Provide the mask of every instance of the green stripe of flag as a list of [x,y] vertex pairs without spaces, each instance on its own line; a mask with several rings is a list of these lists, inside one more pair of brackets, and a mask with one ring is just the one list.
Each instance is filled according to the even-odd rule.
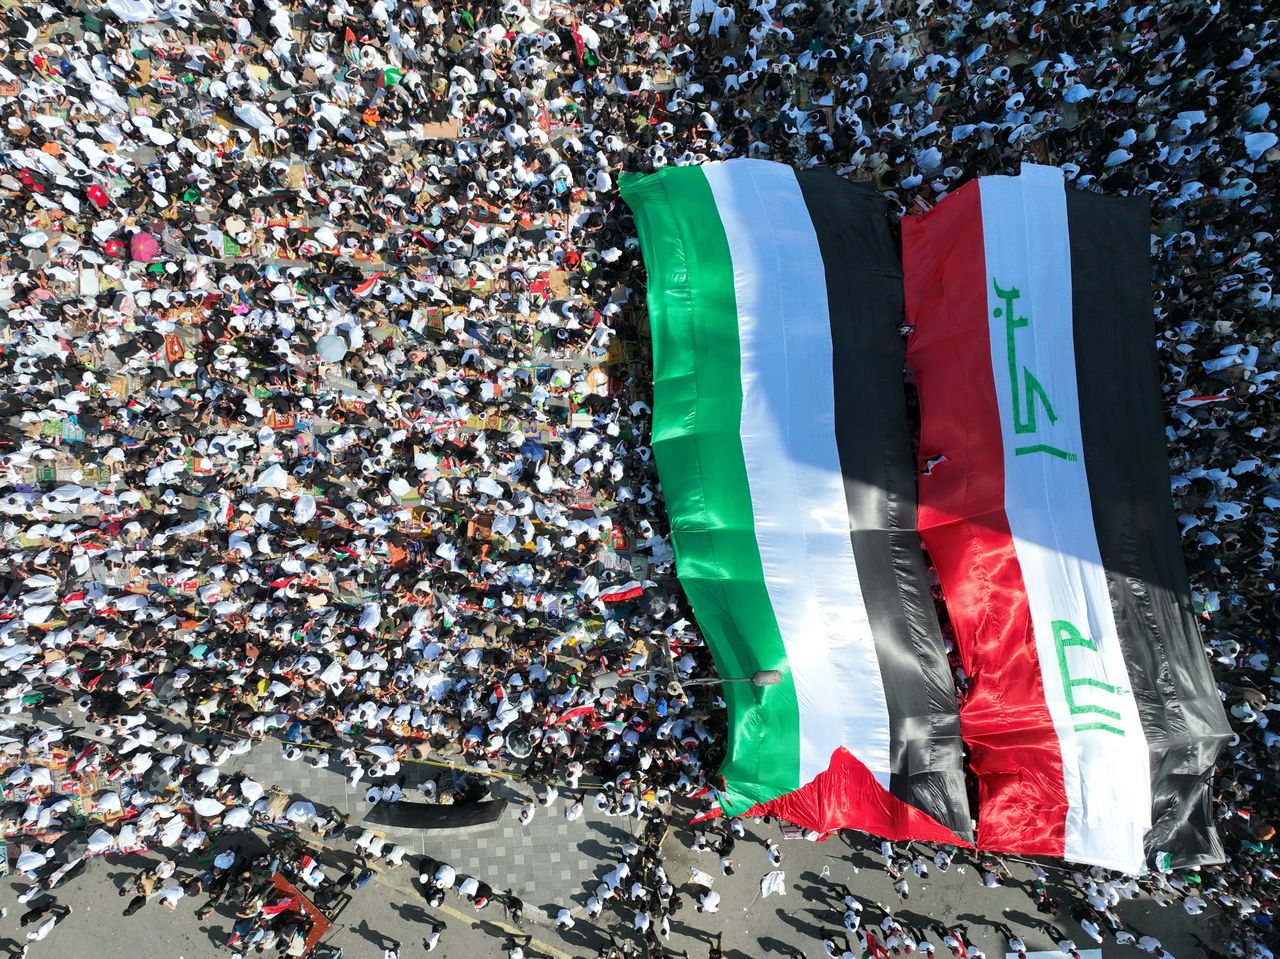
[[721,770],[729,788],[720,801],[731,815],[799,788],[799,710],[783,642],[766,587],[756,539],[749,486],[740,435],[743,398],[733,269],[726,235],[707,178],[697,167],[678,167],[647,176],[623,175],[620,190],[634,214],[648,273],[648,304],[653,343],[655,391],[653,445],[671,524],[679,576],[722,677],[747,677],[762,669],[781,669],[784,682],[761,689],[745,683],[723,686],[731,723],[728,754]]

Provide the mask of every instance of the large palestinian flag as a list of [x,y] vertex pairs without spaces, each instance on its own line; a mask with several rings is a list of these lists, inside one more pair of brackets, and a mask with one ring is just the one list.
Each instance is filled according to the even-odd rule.
[[826,172],[801,172],[763,161],[738,160],[622,178],[621,193],[634,214],[647,268],[655,386],[653,445],[671,523],[678,573],[722,676],[741,679],[761,670],[781,670],[782,683],[764,688],[741,682],[723,686],[731,726],[720,801],[726,813],[767,812],[821,832],[844,826],[892,837],[958,842],[969,833],[956,703],[914,529],[915,496],[902,382],[902,279],[878,194]]
[[1208,779],[1220,746],[1229,732],[1196,628],[1172,505],[1157,376],[1148,259],[1149,214],[1146,200],[1066,190],[1058,169],[1025,165],[1019,177],[987,177],[966,185],[928,214],[903,222],[910,365],[917,379],[922,409],[920,531],[939,572],[970,686],[961,719],[979,784],[979,847],[1044,854],[1135,872],[1147,853],[1177,864],[1219,861],[1223,857],[1210,819]]

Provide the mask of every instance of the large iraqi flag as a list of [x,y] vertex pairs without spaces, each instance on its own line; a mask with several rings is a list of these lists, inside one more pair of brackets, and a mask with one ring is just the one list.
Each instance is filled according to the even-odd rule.
[[1026,164],[1018,177],[985,177],[964,186],[929,213],[902,222],[910,366],[918,382],[922,415],[919,531],[940,575],[970,687],[960,717],[979,785],[979,847],[1049,855],[1131,871],[1142,868],[1145,853],[1176,864],[1209,863],[1223,858],[1209,810],[1209,777],[1221,744],[1230,735],[1194,620],[1171,499],[1157,369],[1149,267],[1149,215],[1147,201],[1066,190],[1060,169]]
[[765,161],[735,160],[621,178],[622,195],[634,214],[648,273],[648,302],[654,354],[654,450],[672,529],[678,573],[722,677],[745,678],[760,670],[780,670],[783,682],[766,688],[739,682],[723,686],[731,723],[720,803],[728,814],[770,813],[820,832],[847,826],[888,837],[960,842],[970,833],[956,702],[915,530],[915,491],[903,390],[901,273],[878,194],[826,172],[803,172]]

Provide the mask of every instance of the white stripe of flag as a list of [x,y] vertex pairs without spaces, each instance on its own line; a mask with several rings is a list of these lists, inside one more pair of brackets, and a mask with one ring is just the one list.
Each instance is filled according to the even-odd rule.
[[727,236],[733,268],[739,328],[743,400],[741,437],[764,576],[796,688],[800,717],[800,785],[808,782],[829,767],[833,751],[843,745],[887,788],[891,771],[889,717],[879,663],[853,556],[843,478],[836,442],[832,348],[824,266],[814,228],[793,169],[774,163],[742,160],[703,166]]

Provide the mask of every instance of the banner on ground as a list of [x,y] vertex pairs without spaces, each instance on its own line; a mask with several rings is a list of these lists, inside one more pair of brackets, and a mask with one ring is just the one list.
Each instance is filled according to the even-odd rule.
[[782,672],[777,685],[725,684],[730,722],[721,806],[728,814],[768,813],[822,832],[845,826],[889,837],[961,842],[970,834],[956,703],[915,530],[915,494],[902,380],[902,281],[880,196],[826,171],[799,172],[770,162],[742,159],[621,178],[622,196],[633,211],[649,276],[648,302],[654,352],[653,446],[670,518],[679,576],[723,678],[745,678],[765,669]]
[[1019,177],[986,177],[964,186],[928,213],[902,222],[910,362],[922,400],[920,531],[941,578],[970,688],[960,717],[980,790],[978,845],[985,849],[1056,856],[1136,873],[1148,855],[1178,865],[1222,861],[1210,814],[1209,775],[1229,731],[1197,631],[1172,507],[1158,383],[1148,260],[1148,202],[1065,189],[1060,169],[1025,164]]

